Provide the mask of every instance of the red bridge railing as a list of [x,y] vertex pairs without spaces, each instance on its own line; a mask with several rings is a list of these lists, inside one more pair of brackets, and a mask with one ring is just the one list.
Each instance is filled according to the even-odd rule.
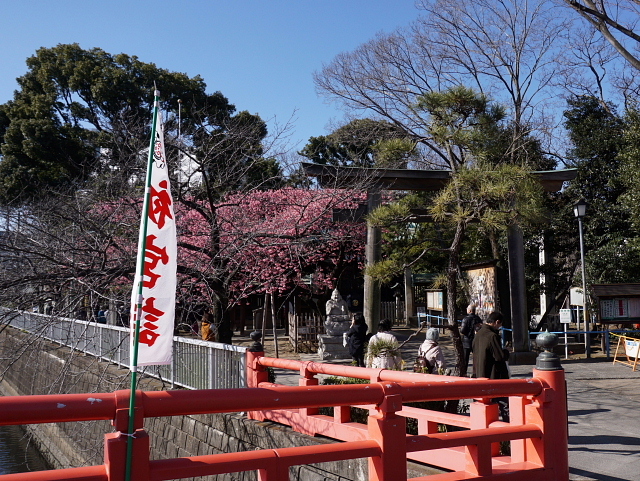
[[[464,479],[503,480],[537,480],[566,481],[568,477],[566,392],[563,370],[534,370],[533,378],[496,381],[426,375],[266,358],[259,352],[252,352],[247,360],[250,387],[245,389],[137,392],[132,480],[166,480],[243,471],[257,471],[259,481],[288,481],[290,466],[358,458],[369,458],[369,481],[399,481],[407,479],[407,460],[412,459],[444,468],[451,472],[412,479],[427,481],[444,481]],[[271,419],[308,434],[321,434],[343,441],[336,444],[272,449],[161,460],[149,460],[149,437],[144,430],[144,418],[247,411],[253,419]],[[124,479],[128,420],[129,391],[117,391],[112,393],[1,397],[0,402],[0,424],[28,424],[96,420],[111,420],[117,432],[105,434],[105,465],[0,476],[0,481],[50,481],[54,480],[119,481]],[[408,401],[471,399],[470,416],[448,414],[404,406]],[[300,386],[283,386],[267,383],[267,366],[294,369],[300,372]],[[319,386],[315,375],[319,373],[371,379],[369,384]],[[507,395],[510,399],[511,419],[509,423],[498,422],[498,408],[490,399]],[[353,423],[349,417],[350,405],[369,409],[367,424]],[[500,456],[496,449],[496,442],[511,440],[511,456]],[[406,435],[406,417],[418,419],[418,435]],[[438,423],[459,426],[465,430],[446,433],[437,432]],[[334,416],[318,415],[319,407],[334,407]]]
[[[262,357],[260,353],[248,353],[249,386],[285,390],[267,382],[266,367],[295,370],[300,372],[299,386],[314,386],[318,384],[317,374],[368,379],[371,383],[366,387],[383,386],[385,401],[371,405],[353,397],[348,405],[334,401],[334,416],[320,415],[316,406],[327,406],[318,402],[299,410],[285,409],[252,411],[248,414],[254,419],[275,421],[291,426],[294,430],[311,435],[322,435],[345,441],[375,439],[382,448],[383,470],[379,458],[369,458],[370,480],[406,479],[406,459],[414,460],[452,471],[448,473],[424,477],[430,481],[481,479],[548,480],[566,481],[568,477],[568,439],[565,378],[562,368],[549,370],[533,369],[533,378],[501,380],[473,379],[307,362]],[[469,416],[403,406],[407,402],[451,400],[472,399]],[[490,401],[499,397],[509,397],[510,423],[499,421],[498,405]],[[350,406],[369,409],[368,425],[350,422]],[[406,435],[404,418],[415,418],[418,425],[418,435]],[[500,441],[510,441],[510,456],[500,456]],[[437,431],[440,424],[459,427],[465,430],[443,433]],[[395,477],[387,477],[375,473],[390,469]]]

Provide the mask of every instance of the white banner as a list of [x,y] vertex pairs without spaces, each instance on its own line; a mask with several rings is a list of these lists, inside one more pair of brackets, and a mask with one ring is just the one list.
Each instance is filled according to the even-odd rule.
[[[137,366],[170,364],[172,360],[172,353],[175,307],[177,252],[176,230],[164,144],[161,116],[158,111],[151,174],[150,195],[145,195],[138,247],[138,265],[132,295],[131,324],[132,328],[131,343],[131,371],[135,370],[133,355],[135,336],[135,322],[138,308],[139,292],[139,283],[142,279],[142,311],[139,334]],[[143,263],[139,259],[145,245]],[[144,237],[146,223],[146,244]],[[148,218],[145,224],[145,212]]]

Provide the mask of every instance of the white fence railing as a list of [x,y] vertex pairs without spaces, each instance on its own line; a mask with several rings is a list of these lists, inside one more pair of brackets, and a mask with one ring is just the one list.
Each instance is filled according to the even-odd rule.
[[[246,387],[246,348],[226,344],[174,336],[172,365],[138,368],[141,373],[167,381],[173,386],[178,386],[189,389],[221,389]],[[130,334],[129,328],[23,311],[0,308],[3,319],[2,323],[68,347],[129,368]]]

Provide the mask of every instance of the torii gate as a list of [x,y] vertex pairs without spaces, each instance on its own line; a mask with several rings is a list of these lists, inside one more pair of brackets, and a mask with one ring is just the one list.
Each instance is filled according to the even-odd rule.
[[[316,177],[322,187],[352,186],[358,183],[365,183],[368,190],[368,206],[370,211],[379,206],[381,201],[380,191],[384,190],[427,191],[438,191],[450,180],[451,170],[441,170],[380,169],[376,168],[340,167],[307,163],[301,163],[307,176]],[[526,290],[524,268],[524,246],[522,230],[517,226],[511,226],[508,231],[508,263],[511,316],[514,352],[529,353],[528,322],[526,316]],[[369,276],[365,275],[363,313],[372,326],[376,326],[380,319],[379,286]],[[564,183],[574,179],[577,174],[576,169],[531,172],[546,192],[558,192]],[[367,226],[366,264],[370,265],[380,259],[380,229]],[[517,362],[517,356],[512,361]]]

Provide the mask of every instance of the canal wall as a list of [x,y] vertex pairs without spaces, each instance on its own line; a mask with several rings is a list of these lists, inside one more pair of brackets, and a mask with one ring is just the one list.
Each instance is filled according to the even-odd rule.
[[[7,396],[44,394],[109,392],[129,388],[129,372],[114,365],[67,349],[6,327],[0,334],[0,394]],[[145,418],[145,429],[149,434],[151,442],[151,459],[163,459],[221,453],[332,443],[331,440],[303,435],[279,424],[249,420],[239,414],[210,414],[204,415]],[[30,425],[26,427],[43,456],[55,469],[103,464],[103,434],[115,431],[108,420],[86,422]],[[364,481],[368,479],[366,458],[292,467],[289,479],[299,481]],[[220,481],[253,481],[258,478],[253,471],[200,478]],[[138,388],[145,390],[170,389],[159,380],[142,376]],[[410,477],[424,476],[436,472],[428,468],[412,464],[409,471]]]

